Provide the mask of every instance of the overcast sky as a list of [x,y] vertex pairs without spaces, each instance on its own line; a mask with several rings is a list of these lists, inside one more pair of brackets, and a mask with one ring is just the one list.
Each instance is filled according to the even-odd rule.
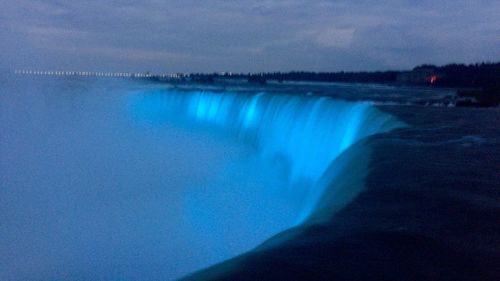
[[322,71],[407,69],[422,63],[444,64],[454,62],[500,61],[500,0],[403,1],[391,0],[376,1],[358,0],[325,1],[319,0],[262,1],[220,0],[209,1],[179,0],[120,1],[90,0],[85,1],[25,0],[0,0],[0,67],[10,69],[24,68],[54,70],[120,71],[193,72],[232,71],[240,72],[306,70]]

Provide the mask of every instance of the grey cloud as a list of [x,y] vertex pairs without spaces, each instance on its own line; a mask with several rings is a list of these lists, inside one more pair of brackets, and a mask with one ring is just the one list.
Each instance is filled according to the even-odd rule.
[[500,54],[498,46],[500,21],[494,12],[500,10],[500,2],[496,1],[400,1],[346,1],[297,0],[285,1],[266,0],[262,1],[179,1],[94,1],[0,0],[3,9],[0,13],[0,40],[5,43],[0,47],[3,66],[11,68],[64,68],[69,67],[88,70],[219,71],[332,70],[356,70],[365,69],[408,68],[420,63],[472,62],[497,59]]

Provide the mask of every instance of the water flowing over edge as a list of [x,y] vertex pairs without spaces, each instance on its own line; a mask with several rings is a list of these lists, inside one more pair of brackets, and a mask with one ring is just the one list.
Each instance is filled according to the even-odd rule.
[[[334,166],[335,160],[349,148],[361,140],[374,134],[386,132],[405,125],[390,115],[382,112],[367,102],[349,102],[323,97],[261,93],[250,94],[223,92],[195,91],[187,92],[167,90],[144,92],[137,96],[132,104],[135,115],[151,122],[161,122],[166,120],[190,126],[199,126],[226,132],[255,147],[260,158],[270,161],[278,159],[286,162],[288,185],[282,188],[284,192],[300,192],[304,198],[295,225],[303,224],[314,213],[318,205],[325,205],[321,198],[328,188],[335,188],[335,181],[345,181],[345,177],[356,178],[356,175]],[[363,175],[363,171],[357,171],[360,179]],[[346,166],[347,164],[336,163],[340,166]],[[343,179],[339,173],[345,173]],[[349,162],[343,159],[343,163]]]

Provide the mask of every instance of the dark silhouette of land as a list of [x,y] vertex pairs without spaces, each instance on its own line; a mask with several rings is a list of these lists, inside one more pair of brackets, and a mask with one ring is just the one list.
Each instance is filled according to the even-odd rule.
[[250,82],[260,83],[271,80],[280,81],[301,81],[324,82],[346,82],[369,83],[399,83],[419,85],[429,85],[445,87],[465,87],[474,88],[487,87],[498,85],[500,78],[500,63],[466,64],[451,64],[443,66],[427,65],[416,66],[412,71],[386,71],[364,72],[309,72],[303,71],[260,73],[213,73],[209,74],[195,73],[186,76],[199,81],[209,82],[214,79],[246,79]]
[[182,74],[177,75],[175,79],[152,77],[151,79],[163,81],[167,80],[173,82],[177,81],[210,84],[222,81],[246,81],[250,83],[263,85],[271,81],[279,82],[291,81],[316,82],[374,83],[393,84],[423,86],[457,88],[458,106],[498,106],[500,102],[500,62],[496,63],[456,64],[449,64],[444,66],[426,65],[418,66],[409,71],[344,72],[313,72],[301,71],[258,73],[204,73]]

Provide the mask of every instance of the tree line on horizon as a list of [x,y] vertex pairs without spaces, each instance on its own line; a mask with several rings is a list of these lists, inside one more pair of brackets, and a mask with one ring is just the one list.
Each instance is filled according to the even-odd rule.
[[393,83],[421,85],[428,85],[440,87],[459,87],[484,88],[499,87],[500,83],[500,62],[498,63],[454,64],[450,64],[443,66],[438,66],[427,64],[418,66],[409,71],[376,71],[346,72],[342,71],[338,72],[323,72],[301,71],[260,73],[213,73],[209,74],[203,73],[197,73],[186,75],[190,80],[203,83],[212,83],[218,79],[245,79],[251,83],[263,84],[271,80],[280,82],[287,81],[332,82],[371,83]]

